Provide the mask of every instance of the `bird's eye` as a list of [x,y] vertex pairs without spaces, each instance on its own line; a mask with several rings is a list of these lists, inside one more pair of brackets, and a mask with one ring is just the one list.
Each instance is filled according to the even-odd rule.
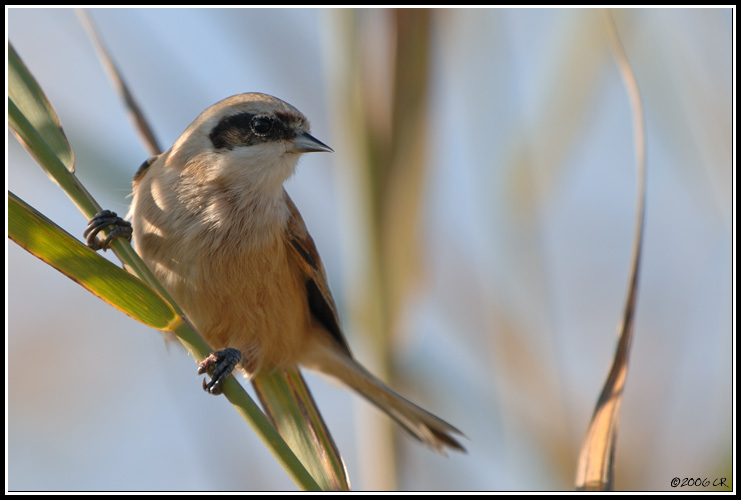
[[270,118],[263,116],[257,116],[252,119],[251,123],[251,127],[254,132],[258,135],[265,135],[271,130],[272,126],[272,121]]

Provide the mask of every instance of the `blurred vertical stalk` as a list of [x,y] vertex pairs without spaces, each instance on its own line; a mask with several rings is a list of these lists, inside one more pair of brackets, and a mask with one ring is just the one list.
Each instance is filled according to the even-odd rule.
[[[363,256],[349,256],[353,263],[363,269],[362,276],[352,279],[363,289],[354,294],[353,285],[348,286],[348,309],[352,312],[346,327],[356,339],[364,335],[364,347],[359,358],[366,361],[377,374],[395,388],[393,354],[405,302],[420,276],[420,210],[426,175],[427,101],[427,82],[430,47],[430,11],[426,9],[334,10],[333,29],[344,42],[329,49],[336,52],[334,86],[330,100],[333,104],[336,133],[345,152],[340,154],[342,184],[355,192],[342,194],[359,212],[356,220],[344,224],[365,228],[365,234],[345,232],[353,241],[345,244]],[[379,490],[396,490],[396,456],[390,420],[378,413],[371,422],[364,420],[361,425],[364,440],[363,449],[372,448],[372,452],[361,457],[363,483]]]

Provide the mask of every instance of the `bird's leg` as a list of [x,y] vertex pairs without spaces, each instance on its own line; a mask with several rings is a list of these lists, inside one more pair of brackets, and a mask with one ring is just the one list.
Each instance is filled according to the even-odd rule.
[[204,378],[203,382],[203,387],[206,392],[215,395],[221,394],[223,382],[231,373],[240,361],[242,356],[239,350],[232,348],[226,348],[212,353],[200,363],[198,365],[198,375],[205,373],[210,369],[213,368],[211,379],[208,384]]
[[[99,212],[92,218],[83,234],[89,247],[96,251],[101,249],[106,250],[112,240],[120,237],[124,237],[130,241],[132,234],[132,228],[131,223],[116,215],[116,213],[109,210],[104,210]],[[97,234],[102,230],[107,228],[111,228],[110,232],[106,238],[102,241],[97,238]]]

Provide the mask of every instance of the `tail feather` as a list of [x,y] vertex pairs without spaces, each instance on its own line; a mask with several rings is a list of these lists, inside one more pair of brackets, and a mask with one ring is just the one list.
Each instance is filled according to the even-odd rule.
[[356,364],[358,371],[365,375],[362,379],[342,379],[346,383],[387,414],[412,436],[441,454],[445,454],[446,447],[458,451],[465,452],[465,448],[452,435],[462,435],[461,431],[448,423],[396,393],[368,372],[361,366]]
[[315,369],[338,379],[356,391],[387,414],[412,436],[441,454],[446,455],[446,448],[463,452],[467,451],[454,436],[464,436],[458,429],[399,395],[370,373],[346,353],[335,350],[322,350],[321,360],[315,359],[313,363],[307,363],[307,367]]

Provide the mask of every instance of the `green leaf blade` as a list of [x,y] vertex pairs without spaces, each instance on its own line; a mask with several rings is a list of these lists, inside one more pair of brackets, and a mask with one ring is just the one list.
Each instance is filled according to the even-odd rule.
[[61,126],[59,119],[45,95],[12,46],[8,43],[8,99],[13,102],[34,128],[40,132],[50,150],[57,156],[68,171],[74,172],[74,155]]
[[84,287],[92,293],[133,318],[156,329],[169,329],[178,321],[179,317],[169,304],[145,283],[102,257],[87,247],[11,193],[8,195],[8,233],[10,238],[22,247]]
[[271,373],[256,375],[252,380],[253,386],[265,410],[276,428],[322,489],[328,491],[350,491],[350,483],[343,460],[323,420],[300,372],[297,368],[278,370]]

